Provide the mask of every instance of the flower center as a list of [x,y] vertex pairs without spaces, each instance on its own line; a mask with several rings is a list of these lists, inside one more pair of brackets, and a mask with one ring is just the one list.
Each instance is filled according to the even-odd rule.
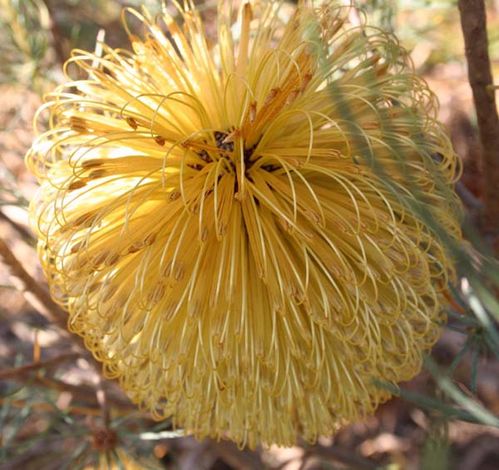
[[[238,176],[238,163],[241,163],[244,169],[243,176],[251,182],[255,182],[250,172],[251,168],[260,160],[261,156],[254,154],[259,142],[248,147],[242,139],[237,145],[242,146],[242,151],[235,145],[235,139],[239,137],[236,129],[232,128],[226,131],[213,131],[211,143],[206,138],[199,142],[190,142],[187,146],[194,150],[195,154],[201,159],[203,163],[189,163],[188,166],[195,170],[200,171],[207,165],[216,164],[219,160],[224,160],[226,164],[225,170]],[[280,166],[272,164],[266,164],[259,166],[262,170],[271,172],[277,170]],[[234,194],[238,193],[240,183],[239,178],[236,177],[234,185]]]

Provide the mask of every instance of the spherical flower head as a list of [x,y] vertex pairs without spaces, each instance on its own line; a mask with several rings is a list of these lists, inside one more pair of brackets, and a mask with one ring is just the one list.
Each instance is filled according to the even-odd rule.
[[[42,186],[30,212],[39,238],[39,253],[54,298],[69,312],[69,330],[81,335],[110,378],[117,378],[132,400],[158,419],[170,418],[174,425],[198,437],[229,438],[241,445],[293,444],[299,434],[310,442],[370,413],[390,395],[377,383],[406,381],[419,372],[423,355],[435,343],[444,317],[444,292],[453,270],[445,249],[420,211],[411,210],[410,200],[427,210],[452,239],[459,239],[459,206],[451,189],[459,164],[436,117],[436,99],[415,73],[406,53],[391,35],[365,25],[348,23],[353,10],[333,3],[314,4],[302,1],[292,15],[281,2],[263,1],[236,6],[223,0],[217,8],[216,33],[208,35],[199,12],[190,1],[178,8],[179,23],[164,9],[156,19],[145,10],[124,12],[133,52],[102,46],[102,55],[75,50],[67,66],[77,65],[80,74],[52,92],[43,108],[50,110],[50,130],[38,137],[26,160]],[[130,17],[141,22],[141,35],[129,31]]]

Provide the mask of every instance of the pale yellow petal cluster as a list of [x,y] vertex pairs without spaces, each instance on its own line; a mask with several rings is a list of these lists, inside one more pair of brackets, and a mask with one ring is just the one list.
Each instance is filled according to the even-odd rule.
[[155,20],[146,12],[127,11],[143,24],[142,34],[130,33],[133,53],[104,46],[103,57],[76,50],[66,66],[80,71],[47,97],[44,108],[50,111],[50,129],[37,139],[26,160],[41,182],[40,196],[32,203],[32,217],[39,239],[39,251],[53,296],[69,313],[69,326],[104,365],[106,376],[117,378],[132,400],[159,419],[170,417],[175,425],[198,436],[227,437],[242,445],[262,443],[293,444],[298,434],[311,441],[371,412],[389,395],[375,384],[379,379],[395,383],[413,377],[420,369],[423,354],[436,342],[443,319],[443,293],[453,272],[451,261],[424,217],[409,209],[407,200],[417,200],[455,239],[459,238],[458,205],[451,188],[459,168],[455,155],[436,117],[435,97],[415,74],[406,53],[391,35],[367,26],[349,24],[350,9],[331,3],[301,3],[292,16],[286,15],[285,4],[262,0],[236,8],[228,1],[220,1],[217,14],[217,38],[207,36],[200,14],[190,2],[179,8],[179,23],[165,11]]

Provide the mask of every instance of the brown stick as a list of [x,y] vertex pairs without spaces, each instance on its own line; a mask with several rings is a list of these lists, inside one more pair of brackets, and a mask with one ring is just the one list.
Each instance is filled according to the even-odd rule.
[[[102,366],[86,349],[82,338],[76,335],[70,335],[67,331],[67,314],[51,298],[49,294],[40,284],[36,282],[24,268],[11,251],[5,241],[0,238],[0,260],[10,269],[11,275],[16,279],[16,286],[33,306],[52,323],[60,328],[60,332],[70,338],[78,349],[78,356],[83,357],[89,362],[99,376],[99,381],[96,400],[101,407],[101,411],[104,416],[104,421],[110,421],[109,406],[131,409],[136,409],[126,398],[112,395],[105,387],[106,382],[101,379]],[[0,373],[0,379],[10,378],[16,380],[22,380],[29,371],[53,365],[63,360],[63,356],[43,362],[25,366],[15,369],[9,369]],[[51,379],[35,376],[30,379],[42,385],[59,385],[60,390],[65,390],[71,385]],[[95,397],[95,389],[89,389],[86,394]],[[73,387],[72,393],[76,394],[82,385]],[[64,357],[65,361],[72,355],[68,354]]]
[[[86,384],[74,385],[52,377],[36,377],[36,376],[31,379],[31,384],[62,392],[67,391],[71,393],[75,398],[80,401],[99,405],[102,409],[101,405],[97,399],[94,388]],[[108,405],[112,405],[113,409],[119,409],[128,410],[129,413],[136,412],[137,408],[123,395],[116,389],[107,391]]]
[[[6,404],[22,409],[30,406],[34,410],[42,412],[44,411],[49,412],[53,412],[55,406],[51,403],[42,402],[36,403],[30,403],[26,400],[15,400],[8,398],[0,398],[0,406]],[[95,416],[97,417],[101,415],[101,410],[97,403],[95,407],[70,406],[67,411],[70,414],[89,416]],[[113,410],[117,416],[128,416],[132,412],[128,409],[119,410]]]
[[102,366],[86,349],[82,338],[75,335],[70,335],[67,331],[67,319],[68,315],[52,299],[47,291],[36,281],[31,276],[24,268],[14,255],[4,240],[0,238],[0,259],[10,270],[11,274],[17,282],[15,286],[18,290],[22,292],[28,302],[32,304],[37,311],[60,329],[60,333],[67,337],[69,337],[78,348],[81,353],[91,364],[98,373],[102,370]]
[[484,192],[485,204],[482,221],[482,227],[484,234],[494,237],[499,236],[499,119],[497,111],[490,60],[488,52],[488,42],[486,24],[486,12],[484,0],[459,0],[459,7],[467,61],[468,65],[468,79],[473,93],[482,150],[482,166],[484,177]]
[[25,365],[18,367],[5,369],[0,371],[0,380],[8,379],[26,375],[34,371],[39,371],[40,369],[51,368],[58,365],[62,362],[69,360],[73,360],[81,356],[76,353],[70,353],[68,354],[64,354],[47,360]]
[[32,241],[33,239],[33,234],[27,229],[20,224],[14,221],[1,210],[0,211],[0,220],[4,220],[6,222],[21,235],[22,239],[28,243]]
[[18,281],[16,287],[24,294],[26,298],[42,315],[65,331],[67,326],[67,314],[63,312],[61,308],[52,300],[48,292],[37,282],[30,275],[24,268],[14,255],[4,240],[0,238],[0,258],[9,269],[12,276]]

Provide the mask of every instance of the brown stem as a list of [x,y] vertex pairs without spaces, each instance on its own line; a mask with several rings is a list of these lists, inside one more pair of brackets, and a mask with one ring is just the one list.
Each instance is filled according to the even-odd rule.
[[[86,402],[94,403],[94,402],[102,408],[101,404],[99,403],[92,387],[86,384],[73,385],[58,379],[46,377],[39,378],[37,376],[34,383],[56,390],[63,391],[68,391],[75,396],[78,400]],[[120,409],[126,410],[130,413],[138,410],[119,390],[113,391],[110,390],[106,392],[108,400],[108,406],[112,405],[114,409]]]
[[[36,403],[31,403],[26,400],[14,400],[10,398],[0,398],[0,405],[8,404],[10,406],[23,409],[30,405],[31,409],[42,412],[54,412],[54,404],[42,402]],[[100,408],[97,404],[95,407],[70,406],[67,410],[67,413],[71,414],[87,416],[100,416],[101,412]],[[116,410],[115,413],[119,416],[127,416],[130,414],[130,410]]]
[[32,277],[24,268],[14,255],[4,240],[0,238],[0,258],[9,269],[11,274],[17,281],[16,286],[25,296],[28,301],[44,316],[53,323],[57,325],[66,332],[67,316],[62,310],[51,298],[48,292],[36,281]]
[[468,79],[472,90],[478,125],[482,151],[482,166],[484,177],[484,196],[485,202],[482,222],[484,234],[494,237],[499,236],[499,120],[496,105],[488,46],[485,0],[459,0],[459,7],[467,61],[468,65]]
[[14,255],[4,240],[0,237],[0,259],[10,270],[11,275],[15,280],[15,287],[22,292],[28,302],[41,314],[60,329],[60,333],[70,338],[79,349],[81,353],[91,364],[98,373],[102,368],[101,364],[91,355],[87,351],[81,337],[74,335],[69,335],[67,331],[67,314],[52,299],[47,291],[35,280],[31,276],[24,268]]
[[[69,392],[75,400],[84,403],[88,403],[101,409],[101,417],[102,415],[102,405],[97,398],[93,387],[83,383],[76,385],[51,377],[45,376],[29,375],[26,370],[19,373],[19,369],[23,369],[23,367],[15,369],[8,369],[2,372],[1,380],[8,379],[27,385],[41,387],[59,392]],[[120,393],[110,389],[106,391],[107,405],[108,407],[112,406],[113,410],[120,410],[132,413],[138,409]],[[70,355],[66,355],[67,360]]]
[[[100,406],[106,423],[110,421],[109,405],[130,410],[135,408],[123,397],[115,396],[105,389],[106,382],[101,379],[100,373],[102,366],[86,349],[81,337],[68,334],[66,329],[67,321],[67,315],[51,298],[49,294],[40,284],[36,282],[24,268],[11,251],[5,241],[0,238],[0,258],[10,270],[12,276],[17,280],[16,285],[30,303],[44,316],[52,323],[57,325],[63,334],[67,335],[78,348],[80,354],[68,355],[14,369],[8,369],[0,373],[0,379],[6,379],[23,380],[29,371],[56,365],[63,360],[78,356],[83,357],[90,363],[99,376],[98,393],[96,398],[94,389],[90,388],[84,392],[87,398],[92,395]],[[34,382],[44,386],[54,387],[60,390],[68,390],[72,385],[53,379],[35,376],[29,379]],[[83,389],[83,385],[73,386],[71,392],[76,395]]]
[[20,224],[14,221],[1,210],[0,211],[0,220],[2,220],[6,222],[21,235],[22,239],[28,243],[32,242],[33,238],[33,234],[27,229]]
[[[102,407],[97,398],[92,387],[86,384],[82,384],[74,385],[52,377],[34,377],[31,382],[35,385],[37,385],[61,392],[67,391],[71,393],[77,400],[98,405],[101,409],[101,416],[102,414]],[[130,414],[138,409],[121,393],[115,393],[110,390],[106,392],[108,400],[108,406],[112,405],[113,409],[127,410]]]
[[80,356],[79,354],[75,353],[71,353],[67,354],[64,354],[45,361],[42,361],[14,368],[10,368],[0,371],[0,380],[2,380],[24,376],[34,371],[39,371],[40,369],[44,369],[51,368],[58,365],[62,362],[69,360],[73,360]]

